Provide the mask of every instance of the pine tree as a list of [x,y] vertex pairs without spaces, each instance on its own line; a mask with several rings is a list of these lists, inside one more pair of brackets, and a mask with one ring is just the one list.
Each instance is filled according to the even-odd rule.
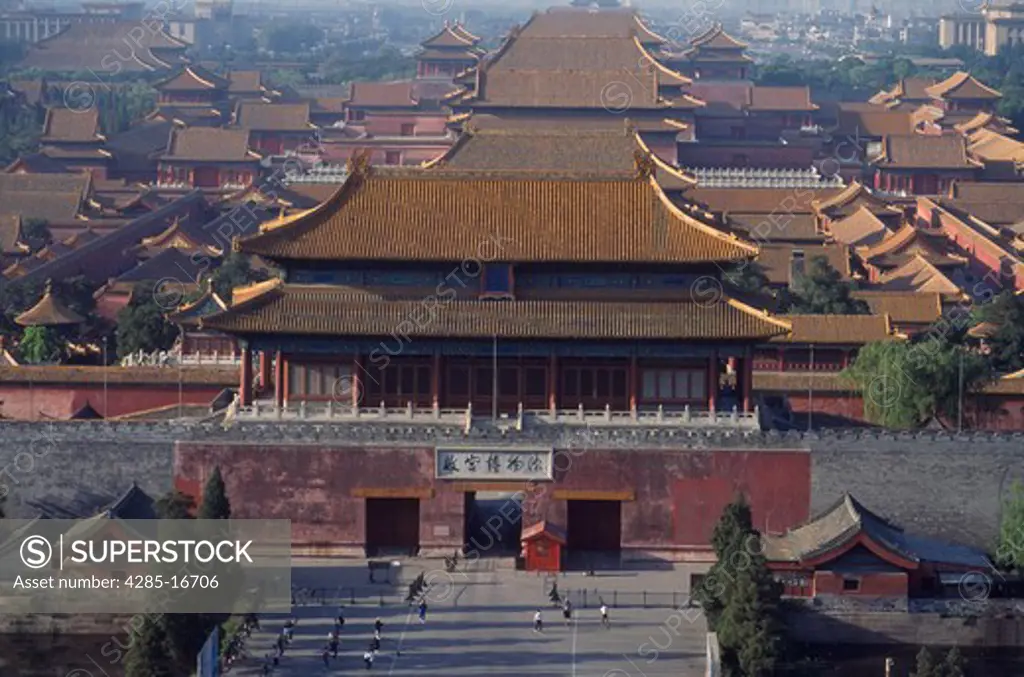
[[942,677],[964,677],[965,673],[965,661],[958,648],[955,646],[948,651],[942,666]]
[[713,531],[712,544],[716,557],[716,561],[693,594],[705,613],[710,628],[716,628],[718,619],[726,603],[726,597],[729,592],[731,583],[736,580],[735,569],[746,562],[744,551],[747,547],[746,539],[753,530],[751,512],[744,496],[740,495],[736,500],[727,505]]
[[916,657],[916,668],[912,677],[939,677],[931,652],[926,647],[922,647]]
[[844,280],[839,272],[831,266],[826,257],[818,256],[811,259],[806,273],[795,275],[792,287],[789,312],[805,314],[869,314],[869,308],[865,301],[851,297],[852,285]]
[[204,488],[203,497],[198,516],[201,519],[230,519],[231,513],[230,503],[226,494],[226,488],[218,465],[208,480]]
[[720,617],[717,629],[719,639],[728,656],[729,662],[734,662],[744,677],[764,677],[773,673],[781,652],[782,629],[778,619],[778,604],[781,593],[780,586],[775,582],[757,543],[748,543],[747,556],[735,570],[735,579]]
[[146,616],[138,634],[133,640],[127,655],[125,673],[127,677],[174,677],[175,673],[173,666],[171,653],[168,646],[166,633],[162,625],[156,618]]

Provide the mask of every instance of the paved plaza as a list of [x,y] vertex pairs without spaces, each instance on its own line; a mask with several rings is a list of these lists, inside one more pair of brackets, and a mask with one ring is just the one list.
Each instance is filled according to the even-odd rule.
[[[695,609],[610,608],[611,629],[603,629],[592,591],[586,608],[577,607],[573,621],[567,628],[561,614],[548,600],[549,580],[484,562],[475,570],[450,575],[416,562],[406,564],[391,585],[368,586],[365,568],[336,569],[329,566],[298,566],[293,571],[294,586],[320,589],[351,584],[359,586],[355,605],[347,592],[342,611],[346,619],[338,657],[325,666],[320,655],[339,609],[335,600],[296,604],[293,615],[298,621],[293,642],[272,674],[278,677],[380,673],[420,677],[472,675],[558,677],[653,677],[657,676],[696,677],[704,674],[705,622]],[[676,571],[656,572],[618,572],[590,577],[574,574],[557,578],[560,591],[582,587],[619,592],[619,600],[639,600],[639,591],[681,591],[686,574]],[[288,616],[268,615],[261,617],[261,630],[246,643],[252,658],[231,669],[231,675],[262,675],[263,656],[269,653]],[[415,608],[400,602],[409,583],[422,570],[431,582],[427,622],[420,625]],[[373,623],[378,616],[384,624],[382,648],[369,672],[361,659],[373,635]],[[531,627],[537,607],[543,608],[544,631],[536,634]]]

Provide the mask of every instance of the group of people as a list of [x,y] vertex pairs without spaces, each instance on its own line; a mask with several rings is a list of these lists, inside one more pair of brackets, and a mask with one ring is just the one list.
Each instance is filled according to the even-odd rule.
[[[293,618],[286,621],[280,634],[275,641],[276,655],[267,654],[263,670],[264,675],[270,674],[274,667],[278,667],[280,658],[284,656],[285,651],[292,642],[298,621]],[[328,633],[327,640],[321,651],[321,657],[325,667],[329,667],[331,658],[337,658],[339,653],[341,634],[346,622],[341,610],[334,621],[334,629]],[[371,669],[375,660],[381,650],[382,634],[384,624],[379,617],[375,619],[372,639],[363,655],[363,659],[366,669]],[[426,624],[427,606],[426,600],[422,598],[417,607],[419,623]],[[258,620],[253,627],[258,628]]]
[[[562,604],[562,611],[564,622],[567,627],[571,624],[573,617],[573,608],[570,600],[565,599]],[[534,614],[533,631],[539,633],[543,632],[543,615],[542,611],[539,607]],[[610,629],[610,620],[608,614],[608,608],[602,600],[600,608],[601,624],[606,629]]]

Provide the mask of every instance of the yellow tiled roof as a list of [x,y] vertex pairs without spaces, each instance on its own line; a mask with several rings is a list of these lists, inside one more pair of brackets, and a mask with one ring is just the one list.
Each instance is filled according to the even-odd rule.
[[264,225],[260,234],[244,238],[238,244],[240,251],[284,260],[383,260],[458,261],[468,257],[489,256],[506,262],[581,261],[687,263],[739,260],[755,256],[758,248],[734,235],[727,234],[682,212],[666,197],[651,173],[638,172],[634,177],[539,174],[535,172],[465,172],[415,169],[387,170],[368,168],[354,171],[334,196],[317,208]]

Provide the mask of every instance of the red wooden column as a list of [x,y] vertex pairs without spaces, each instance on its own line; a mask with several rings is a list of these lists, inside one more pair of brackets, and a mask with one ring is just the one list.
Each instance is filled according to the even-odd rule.
[[553,410],[557,408],[557,394],[558,372],[558,357],[552,353],[549,358],[548,393],[547,391],[548,407]]
[[442,366],[442,358],[439,351],[435,351],[433,355],[433,359],[431,375],[432,406],[436,408],[440,406],[440,378]]
[[283,406],[285,397],[285,370],[284,357],[282,352],[279,350],[275,352],[274,375],[274,392],[275,404],[278,408]]
[[240,401],[242,406],[249,406],[252,402],[252,383],[253,379],[252,358],[252,352],[248,343],[245,343],[242,348],[239,391]]
[[752,411],[752,395],[753,365],[752,348],[748,346],[745,350],[742,360],[742,409],[744,413]]
[[709,410],[716,410],[716,404],[719,382],[719,374],[718,351],[714,349],[709,359],[708,370],[707,388],[708,392],[708,406]]
[[362,358],[360,354],[356,353],[353,358],[353,362],[351,380],[352,406],[359,407],[363,398],[363,389],[362,374],[363,370],[362,365]]
[[265,392],[269,387],[271,376],[271,363],[269,354],[265,351],[260,351],[259,356],[259,386],[261,391]]

